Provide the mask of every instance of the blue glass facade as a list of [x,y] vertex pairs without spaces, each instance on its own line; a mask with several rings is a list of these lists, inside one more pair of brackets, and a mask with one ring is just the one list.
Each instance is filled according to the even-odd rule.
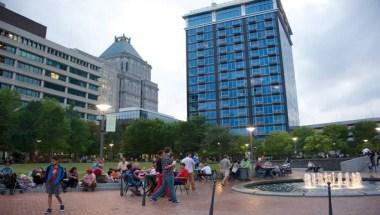
[[184,17],[187,21],[186,35],[187,51],[187,93],[188,117],[197,116],[204,116],[210,123],[232,128],[233,133],[247,134],[246,127],[253,124],[256,128],[255,135],[261,137],[276,131],[287,131],[290,127],[298,124],[298,109],[290,37],[291,32],[279,1],[265,0],[263,1],[253,1],[242,4],[232,5],[225,8],[216,8],[203,12],[199,15],[195,13]]

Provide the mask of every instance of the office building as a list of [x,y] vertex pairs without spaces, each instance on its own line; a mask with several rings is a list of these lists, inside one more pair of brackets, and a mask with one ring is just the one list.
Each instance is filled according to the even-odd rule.
[[233,133],[247,135],[246,126],[255,126],[254,135],[259,138],[276,131],[288,131],[291,127],[299,125],[296,88],[292,52],[292,43],[291,38],[292,32],[281,4],[280,0],[238,0],[221,4],[213,3],[211,6],[192,11],[183,17],[186,21],[187,87],[187,117],[203,116],[211,123],[231,128]]
[[118,77],[118,83],[114,83],[119,86],[119,95],[118,108],[136,107],[157,112],[158,110],[158,88],[157,84],[151,81],[151,71],[152,67],[145,61],[142,58],[134,48],[131,43],[131,39],[123,35],[119,37],[115,37],[114,43],[101,54],[100,58],[110,65],[119,70]]
[[0,7],[0,88],[9,88],[13,89],[21,95],[21,99],[23,103],[44,98],[51,98],[55,99],[64,105],[72,105],[80,114],[82,118],[87,119],[94,120],[97,114],[96,107],[100,94],[100,80],[102,63],[95,58],[76,49],[70,49],[50,41],[46,39],[46,27],[14,12],[4,7],[4,5]]

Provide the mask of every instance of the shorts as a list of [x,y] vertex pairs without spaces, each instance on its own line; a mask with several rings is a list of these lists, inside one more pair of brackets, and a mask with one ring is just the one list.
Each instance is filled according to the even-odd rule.
[[230,175],[230,170],[222,170],[223,176],[225,176],[225,177]]
[[59,192],[60,184],[52,185],[50,183],[46,183],[46,191],[49,195],[50,196],[54,194],[57,196],[59,195]]

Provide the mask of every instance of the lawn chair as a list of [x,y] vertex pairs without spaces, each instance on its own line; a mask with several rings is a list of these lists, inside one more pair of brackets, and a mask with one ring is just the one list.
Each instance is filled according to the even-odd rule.
[[131,188],[135,188],[136,190],[136,192],[134,192],[131,190],[133,194],[137,194],[139,188],[143,186],[143,185],[142,181],[138,180],[133,177],[133,175],[127,173],[127,174],[124,175],[120,181],[121,186],[120,187],[120,196],[123,196],[127,194],[130,187]]
[[187,194],[189,194],[188,191],[187,186],[186,188],[188,179],[187,177],[175,177],[174,185],[175,187],[175,191],[176,193],[178,186],[182,194],[183,189],[182,191],[182,187],[184,188]]

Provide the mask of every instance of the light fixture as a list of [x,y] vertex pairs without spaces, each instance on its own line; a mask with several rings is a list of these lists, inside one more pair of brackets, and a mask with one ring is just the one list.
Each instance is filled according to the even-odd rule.
[[110,109],[111,107],[111,105],[105,104],[99,104],[95,106],[102,112],[104,112]]
[[364,139],[363,142],[366,143],[369,141],[366,139]]
[[108,145],[112,148],[114,145],[112,142],[111,144]]
[[255,127],[251,126],[250,126],[246,128],[248,132],[249,131],[251,134],[255,129]]
[[298,137],[293,137],[292,139],[294,142],[298,140]]
[[376,127],[375,130],[378,132],[380,132],[380,127]]

